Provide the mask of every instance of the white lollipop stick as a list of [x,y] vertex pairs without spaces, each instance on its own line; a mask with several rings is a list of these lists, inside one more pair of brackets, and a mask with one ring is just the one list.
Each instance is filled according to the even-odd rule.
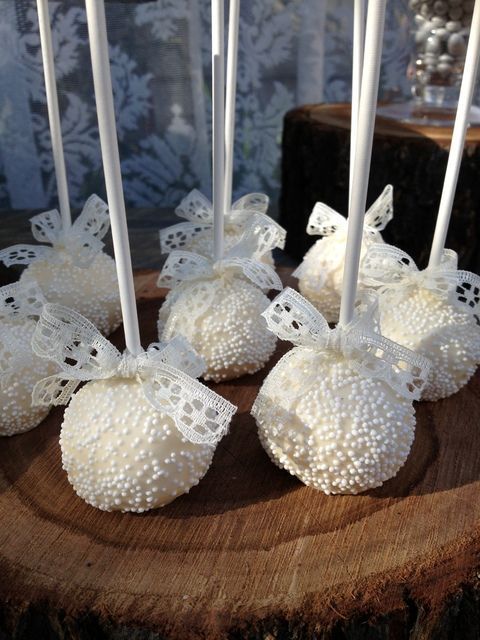
[[353,169],[357,134],[358,116],[362,72],[365,41],[365,26],[366,0],[354,0],[353,48],[352,71],[352,87],[351,110],[351,130],[350,153],[349,184],[349,201],[351,197],[353,177]]
[[48,5],[48,0],[37,0],[37,7],[42,59],[43,63],[49,123],[51,137],[52,149],[56,178],[60,212],[62,220],[63,229],[68,230],[71,226],[71,213],[64,155],[58,98],[55,75],[53,47]]
[[212,143],[213,163],[213,221],[214,243],[214,260],[220,260],[223,256],[224,232],[224,208],[225,172],[225,85],[224,62],[224,0],[212,0],[211,4],[212,24],[212,79],[213,139]]
[[339,324],[344,326],[350,322],[353,318],[363,234],[363,230],[373,139],[380,70],[385,17],[386,0],[370,0],[367,13],[364,59],[361,88],[353,176],[352,192],[348,222],[348,229],[342,292]]
[[480,52],[480,0],[476,0],[473,13],[470,33],[456,116],[454,126],[444,182],[429,262],[429,267],[435,267],[440,264],[445,246],[454,200],[462,158],[466,134],[477,74]]
[[229,13],[228,43],[227,62],[226,87],[225,140],[225,175],[224,212],[226,213],[231,209],[232,201],[233,170],[234,160],[235,116],[237,75],[239,27],[240,0],[230,0]]
[[95,95],[102,155],[116,264],[126,344],[128,351],[137,356],[142,350],[141,346],[130,252],[118,146],[109,59],[104,0],[86,0],[87,21],[90,44]]

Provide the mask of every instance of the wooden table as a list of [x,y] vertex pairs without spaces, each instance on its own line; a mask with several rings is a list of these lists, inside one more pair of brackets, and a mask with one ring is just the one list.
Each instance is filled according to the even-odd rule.
[[[350,106],[343,104],[302,105],[285,115],[282,148],[282,188],[280,202],[280,222],[287,230],[287,252],[299,261],[306,251],[318,239],[305,233],[307,221],[315,202],[322,201],[346,216],[347,211],[350,140]],[[377,115],[367,204],[372,203],[388,183],[394,186],[394,217],[383,234],[386,240],[410,253],[420,266],[426,266],[445,173],[452,128],[403,123]],[[468,132],[448,239],[448,247],[459,252],[461,267],[480,273],[480,127],[474,125]]]
[[[58,437],[63,410],[55,409],[40,427],[29,433],[0,441],[0,640],[66,640],[257,639],[416,638],[474,639],[480,635],[479,579],[480,571],[480,380],[478,376],[456,396],[436,403],[417,405],[417,431],[412,453],[398,476],[377,490],[357,496],[328,497],[304,485],[271,463],[260,445],[249,410],[266,372],[215,387],[239,408],[228,435],[219,445],[212,466],[200,485],[165,508],[140,515],[100,512],[88,506],[74,494],[61,467]],[[136,280],[144,344],[155,340],[155,325],[161,294],[154,286],[156,273],[140,273]],[[121,347],[119,333],[113,339]],[[281,346],[276,358],[288,347]]]

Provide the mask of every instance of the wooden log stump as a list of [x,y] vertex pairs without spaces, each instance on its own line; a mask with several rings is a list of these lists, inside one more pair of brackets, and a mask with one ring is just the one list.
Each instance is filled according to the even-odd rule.
[[[416,437],[411,455],[399,475],[379,489],[356,496],[324,496],[273,465],[259,444],[254,421],[248,412],[266,371],[215,388],[239,407],[229,434],[219,445],[211,468],[199,486],[164,508],[140,515],[102,512],[91,508],[75,495],[62,469],[58,439],[63,410],[55,408],[41,426],[29,433],[0,441],[0,640],[84,640],[297,639],[472,639],[480,637],[480,432],[477,424],[480,411],[480,377],[453,397],[439,402],[418,404]],[[139,274],[137,280],[142,336],[146,344],[156,339],[155,328],[161,294],[155,287],[156,273]],[[285,343],[278,350],[275,360],[289,347]],[[122,347],[119,333],[113,341]]]
[[[305,230],[309,216],[315,203],[321,200],[342,214],[347,215],[350,133],[350,106],[341,104],[302,106],[287,113],[284,122],[282,149],[282,187],[280,201],[280,222],[287,230],[287,252],[299,261],[308,249],[318,238],[307,235]],[[396,245],[411,254],[419,266],[426,266],[443,183],[452,131],[451,127],[436,127],[400,123],[377,115],[368,196],[368,204],[373,203],[388,182],[394,185],[394,217],[383,234],[386,241]],[[462,268],[480,273],[480,182],[478,178],[480,165],[480,127],[474,126],[468,130],[467,139],[448,239],[447,246],[458,252]]]

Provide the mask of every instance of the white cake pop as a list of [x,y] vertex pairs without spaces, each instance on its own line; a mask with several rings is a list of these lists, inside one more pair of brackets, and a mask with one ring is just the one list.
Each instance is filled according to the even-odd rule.
[[330,330],[326,321],[308,301],[292,289],[285,289],[272,303],[264,315],[270,328],[279,338],[292,341],[296,346],[283,357],[266,378],[252,410],[257,422],[261,442],[271,459],[306,484],[329,494],[354,494],[377,487],[394,476],[406,461],[414,437],[415,419],[412,400],[418,397],[428,371],[428,362],[423,358],[383,338],[375,321],[376,303],[371,301],[357,309],[357,315],[350,325]]
[[411,256],[391,245],[379,245],[369,249],[364,261],[364,273],[366,281],[372,286],[380,286],[380,307],[382,331],[385,336],[429,358],[432,364],[429,380],[422,393],[422,400],[437,400],[454,394],[471,379],[480,361],[480,328],[478,320],[480,305],[480,278],[472,273],[458,270],[456,252],[446,250],[440,267],[419,271]]
[[235,407],[193,378],[202,372],[204,363],[181,337],[167,345],[155,344],[137,357],[127,353],[121,354],[82,316],[59,305],[46,305],[39,320],[32,344],[37,354],[55,361],[64,373],[41,381],[36,385],[33,396],[38,405],[67,404],[81,380],[92,380],[75,394],[65,413],[60,439],[63,466],[76,493],[88,503],[100,509],[141,512],[166,505],[198,483],[209,468],[216,444],[227,430]]
[[[167,254],[174,250],[185,250],[209,258],[213,255],[213,207],[211,202],[202,194],[198,190],[194,189],[184,198],[175,210],[176,214],[187,221],[159,230],[161,252]],[[271,248],[284,248],[286,233],[283,228],[266,215],[270,199],[264,194],[252,193],[244,196],[232,204],[231,211],[226,212],[224,224],[224,245],[226,252],[240,241],[253,216],[262,218],[264,222],[276,227],[277,231],[276,238],[277,244]],[[258,259],[272,266],[274,264],[271,249]]]
[[199,255],[181,251],[170,252],[157,284],[172,289],[168,294],[159,314],[158,332],[161,340],[169,340],[176,335],[184,335],[206,362],[205,379],[217,381],[233,379],[245,374],[254,373],[263,367],[275,350],[276,339],[268,330],[261,314],[269,306],[269,300],[262,290],[282,289],[281,281],[271,267],[258,261],[276,241],[277,227],[254,216],[241,241],[226,253],[224,259],[215,263]]
[[[339,314],[348,224],[347,219],[323,203],[318,202],[315,206],[309,219],[307,230],[308,235],[320,235],[325,236],[314,244],[306,254],[302,262],[293,275],[299,279],[299,290],[323,315],[329,323],[337,322]],[[364,225],[361,258],[363,258],[367,249],[371,244],[384,242],[379,231],[384,229],[393,216],[393,189],[391,185],[387,185],[382,193],[366,213]],[[365,288],[360,274],[358,284],[359,294]]]
[[42,289],[47,300],[65,305],[84,315],[97,326],[102,333],[109,334],[119,326],[121,321],[121,312],[115,263],[113,259],[102,251],[103,244],[101,240],[108,231],[109,221],[107,205],[99,198],[93,194],[87,201],[81,214],[67,231],[63,230],[60,214],[55,210],[42,213],[31,219],[33,235],[35,239],[53,245],[15,245],[0,252],[0,259],[6,266],[17,265],[27,265],[21,276],[21,281],[26,283],[37,282]]
[[44,303],[43,297],[37,286],[20,283],[0,287],[0,405],[2,409],[0,420],[0,436],[11,436],[28,431],[39,425],[49,412],[45,407],[32,407],[32,392],[35,385],[39,380],[54,372],[55,368],[53,364],[38,357],[32,352],[31,342],[36,322],[31,318],[39,314]]

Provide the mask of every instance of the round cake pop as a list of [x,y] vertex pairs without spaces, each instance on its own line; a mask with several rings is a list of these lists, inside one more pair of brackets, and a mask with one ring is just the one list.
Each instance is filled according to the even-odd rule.
[[141,385],[136,380],[114,378],[90,382],[75,394],[65,412],[60,439],[63,466],[77,494],[91,505],[103,510],[142,511],[166,505],[181,494],[186,493],[201,480],[210,466],[214,451],[212,445],[189,442],[176,427],[172,417],[155,409],[146,398]]
[[437,268],[429,268],[419,272],[411,256],[389,244],[370,248],[364,262],[364,277],[372,286],[380,286],[380,307],[382,331],[385,336],[429,358],[432,363],[430,375],[422,394],[423,400],[437,400],[454,394],[471,379],[480,361],[480,329],[478,318],[480,295],[480,278],[473,273],[457,270],[457,255],[452,251],[445,251],[442,264]]
[[59,305],[45,305],[33,338],[33,348],[40,356],[53,359],[64,373],[39,381],[34,390],[34,401],[40,405],[67,404],[81,380],[91,380],[74,395],[65,413],[60,439],[63,466],[76,493],[89,504],[100,509],[141,512],[165,505],[197,484],[209,468],[216,444],[226,431],[236,408],[193,378],[202,372],[204,364],[183,339],[178,338],[167,345],[156,344],[136,357],[128,353],[121,354],[85,318]]
[[415,418],[412,400],[418,397],[428,371],[428,364],[425,359],[384,339],[379,333],[375,318],[375,304],[369,299],[369,306],[361,305],[351,325],[330,330],[326,321],[310,303],[292,289],[285,289],[274,301],[264,314],[269,327],[280,338],[292,341],[296,346],[283,357],[266,378],[252,410],[257,422],[261,442],[274,463],[290,472],[306,484],[329,494],[354,494],[377,487],[395,475],[407,459],[414,436]]
[[205,379],[215,381],[228,380],[256,372],[263,367],[275,350],[276,338],[267,328],[261,314],[269,306],[269,300],[262,290],[282,289],[281,281],[271,267],[256,261],[275,243],[276,227],[253,220],[251,227],[246,231],[241,241],[225,254],[225,258],[215,263],[199,255],[178,251],[173,252],[169,255],[159,278],[158,285],[172,288],[160,310],[158,328],[160,339],[169,340],[176,335],[184,335],[206,362]]
[[[213,207],[211,202],[195,188],[184,198],[175,210],[176,215],[188,221],[160,230],[160,244],[162,253],[167,254],[174,250],[185,250],[209,258],[213,255]],[[284,248],[286,234],[285,230],[266,214],[270,200],[265,194],[253,193],[246,195],[234,202],[230,211],[226,212],[224,226],[224,247],[227,252],[240,241],[253,216],[276,228],[276,244],[272,248]],[[270,265],[274,265],[272,251],[268,249],[258,260]]]
[[38,357],[32,352],[31,345],[35,324],[31,317],[39,314],[44,302],[43,296],[37,286],[16,283],[0,288],[0,359],[3,364],[0,370],[0,401],[2,409],[0,421],[0,436],[11,436],[28,431],[39,425],[49,412],[49,408],[32,406],[32,390],[37,382],[55,370],[54,365]]
[[[314,244],[306,254],[302,262],[293,275],[298,278],[300,291],[323,315],[329,323],[338,322],[348,224],[348,220],[323,203],[317,203],[310,216],[307,228],[308,235],[320,235],[325,236]],[[393,216],[393,189],[391,185],[387,185],[382,193],[365,215],[361,258],[363,258],[367,249],[371,244],[384,242],[379,231],[384,229]],[[360,274],[358,285],[359,294],[365,288]]]
[[88,199],[82,212],[68,231],[63,229],[60,214],[55,210],[39,214],[31,219],[33,236],[38,241],[51,243],[51,247],[44,245],[15,245],[0,252],[0,259],[7,267],[14,264],[27,265],[21,276],[20,281],[27,283],[37,282],[49,301],[60,303],[73,309],[84,315],[97,326],[102,333],[109,334],[121,324],[121,312],[115,263],[113,259],[102,251],[103,244],[100,239],[107,233],[109,226],[107,206],[101,199],[94,195]]

